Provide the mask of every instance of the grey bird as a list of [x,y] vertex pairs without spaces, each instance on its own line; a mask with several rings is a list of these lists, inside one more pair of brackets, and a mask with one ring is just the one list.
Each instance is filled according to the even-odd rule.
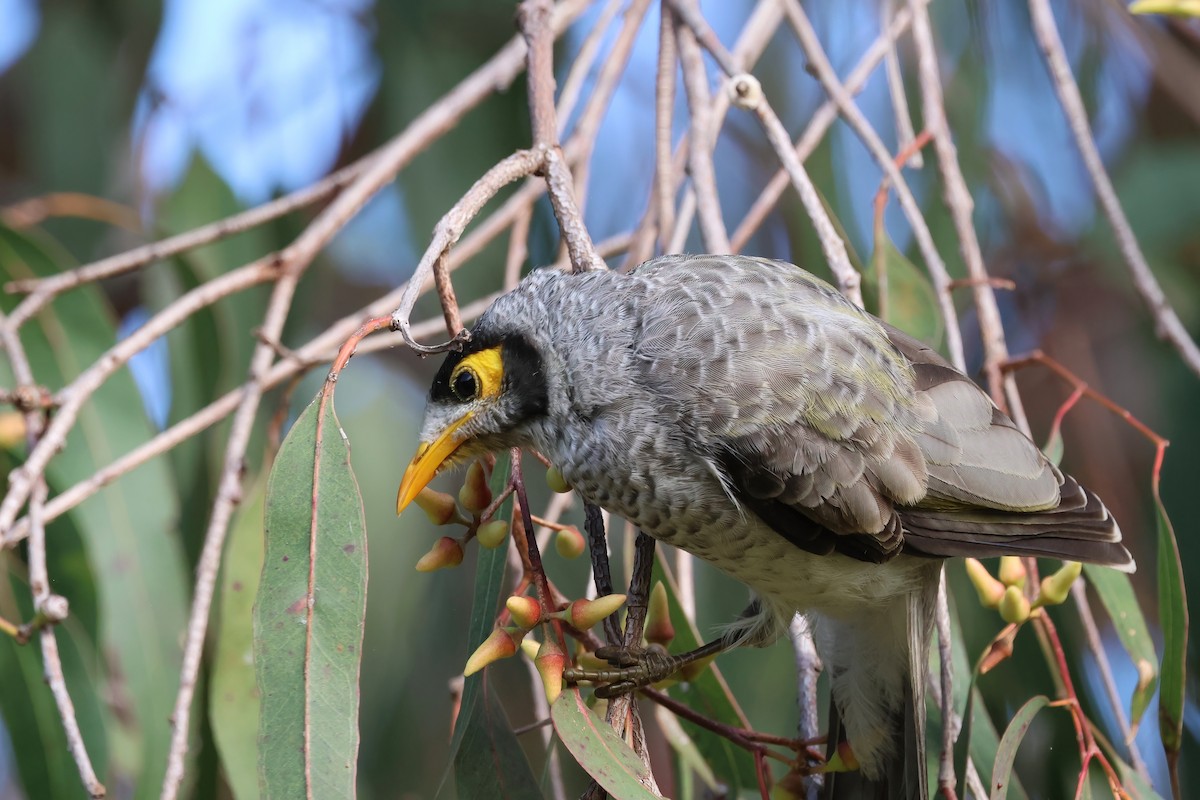
[[421,434],[422,443],[400,486],[401,509],[443,468],[511,447],[534,447],[547,456],[581,497],[626,519],[659,541],[684,549],[747,585],[757,597],[746,614],[720,638],[720,645],[766,645],[784,633],[796,612],[806,615],[831,684],[831,745],[847,740],[860,770],[830,777],[829,797],[925,798],[928,792],[924,751],[924,682],[941,558],[1025,555],[1104,564],[1131,572],[1135,566],[1112,516],[1098,498],[1056,468],[979,387],[928,347],[856,307],[831,286],[790,263],[734,255],[657,257],[628,273],[535,271],[482,315],[462,351],[450,354],[435,377]]

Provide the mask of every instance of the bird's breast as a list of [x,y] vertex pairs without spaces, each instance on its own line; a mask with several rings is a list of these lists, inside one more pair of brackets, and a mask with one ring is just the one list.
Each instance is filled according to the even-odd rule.
[[606,434],[602,419],[577,428],[565,424],[546,449],[572,487],[586,500],[626,520],[661,542],[678,547],[709,563],[748,586],[781,611],[802,612],[813,610],[836,616],[889,601],[909,590],[907,562],[916,560],[902,557],[884,565],[865,563],[839,554],[816,555],[798,548],[729,497],[716,474],[698,455],[662,455],[690,453],[688,448],[666,446],[647,433],[618,445]]

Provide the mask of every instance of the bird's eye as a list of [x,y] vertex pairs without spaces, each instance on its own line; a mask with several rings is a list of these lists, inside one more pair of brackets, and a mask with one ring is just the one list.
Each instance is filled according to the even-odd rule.
[[463,402],[467,402],[476,399],[478,395],[479,387],[477,378],[473,370],[469,369],[462,369],[453,379],[451,385],[452,392],[457,399]]

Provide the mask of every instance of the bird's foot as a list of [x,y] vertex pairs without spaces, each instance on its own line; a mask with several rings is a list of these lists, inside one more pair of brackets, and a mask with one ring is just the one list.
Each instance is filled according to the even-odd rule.
[[655,644],[646,647],[610,646],[598,648],[595,655],[608,662],[614,669],[596,669],[570,668],[564,671],[564,679],[573,682],[589,682],[603,685],[596,687],[596,696],[603,698],[619,696],[676,676],[684,680],[691,680],[705,668],[715,656],[730,646],[728,642],[718,639],[682,654],[670,654],[662,646]]
[[598,648],[594,655],[610,664],[613,669],[590,669],[579,667],[570,667],[564,671],[564,678],[571,682],[587,682],[599,684],[594,693],[601,698],[609,698],[629,693],[668,678],[689,662],[685,654],[681,656],[672,655],[659,645],[651,645],[647,647],[633,646],[610,646]]

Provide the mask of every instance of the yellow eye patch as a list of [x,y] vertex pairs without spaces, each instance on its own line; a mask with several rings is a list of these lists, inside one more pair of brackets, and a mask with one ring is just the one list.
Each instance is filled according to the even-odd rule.
[[465,356],[450,375],[450,385],[454,386],[459,375],[468,371],[473,374],[476,382],[475,399],[497,396],[501,392],[504,372],[500,345]]

